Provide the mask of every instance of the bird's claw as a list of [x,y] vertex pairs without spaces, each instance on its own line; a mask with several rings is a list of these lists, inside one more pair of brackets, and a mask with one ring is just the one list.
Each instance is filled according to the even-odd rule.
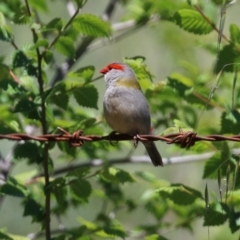
[[108,135],[110,143],[113,147],[114,146],[119,142],[116,140],[115,141],[117,142],[113,142],[114,137],[115,137],[117,132],[115,131],[113,131]]
[[138,133],[137,135],[134,136],[134,141],[133,139],[134,147],[137,148],[140,137]]

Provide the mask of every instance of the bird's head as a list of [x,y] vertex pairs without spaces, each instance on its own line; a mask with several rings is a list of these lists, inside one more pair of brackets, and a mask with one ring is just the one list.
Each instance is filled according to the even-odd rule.
[[136,77],[132,69],[126,64],[122,63],[115,62],[108,65],[100,71],[104,76],[107,87],[113,85],[118,86],[123,86],[131,88],[135,88],[140,89],[140,86]]

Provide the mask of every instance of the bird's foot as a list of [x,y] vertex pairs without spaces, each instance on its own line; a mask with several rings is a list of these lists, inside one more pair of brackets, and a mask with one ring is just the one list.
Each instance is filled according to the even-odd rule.
[[[110,143],[113,147],[114,146],[119,142],[116,140],[115,140],[113,139],[117,137],[115,137],[117,132],[115,131],[113,131],[108,135]],[[112,141],[114,140],[115,142]]]

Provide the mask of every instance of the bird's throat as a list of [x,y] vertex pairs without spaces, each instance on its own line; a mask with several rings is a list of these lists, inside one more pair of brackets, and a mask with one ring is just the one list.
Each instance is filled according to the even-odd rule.
[[131,79],[127,78],[125,79],[121,79],[116,82],[116,85],[121,86],[128,88],[132,88],[141,90],[141,88],[139,82],[135,79]]

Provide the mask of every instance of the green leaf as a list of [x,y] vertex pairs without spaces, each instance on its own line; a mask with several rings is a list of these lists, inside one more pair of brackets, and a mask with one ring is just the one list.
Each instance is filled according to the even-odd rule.
[[34,9],[39,10],[46,12],[47,12],[47,4],[46,0],[36,0],[38,1],[34,0],[28,0],[30,4]]
[[82,8],[85,4],[87,1],[88,0],[74,0],[75,4],[76,3],[79,8]]
[[0,239],[9,240],[15,240],[11,237],[9,237],[11,236],[5,233],[0,230]]
[[75,52],[74,43],[72,39],[68,37],[62,36],[58,39],[58,40],[55,45],[56,50],[60,53],[68,57],[73,58],[75,57]]
[[92,78],[95,70],[95,67],[93,66],[87,66],[82,68],[81,68],[72,73],[70,73],[67,75],[71,78],[72,77],[78,78],[82,78],[85,82],[89,82]]
[[69,95],[65,94],[61,93],[63,94],[60,94],[52,95],[51,100],[52,103],[56,104],[56,105],[64,110],[66,110],[69,102]]
[[9,177],[6,183],[1,186],[0,187],[0,193],[5,194],[10,196],[19,197],[24,197],[28,196],[29,193],[26,187],[18,182],[15,178]]
[[209,206],[208,210],[205,215],[204,218],[204,226],[217,226],[221,225],[227,220],[228,216],[227,211],[228,213],[228,208],[226,204],[220,203],[211,203]]
[[218,170],[221,169],[221,174],[223,177],[226,176],[226,171],[228,164],[234,164],[230,162],[231,158],[231,154],[230,149],[227,143],[226,142],[222,142],[220,148],[221,150],[212,156],[205,164],[204,169],[203,178],[212,178],[217,179],[218,177]]
[[232,234],[233,233],[239,230],[240,228],[240,212],[235,210],[234,208],[230,208],[229,211],[229,226],[231,230]]
[[34,199],[29,197],[25,199],[23,203],[24,207],[24,211],[23,216],[31,216],[33,222],[42,222],[43,220],[45,215],[43,207]]
[[42,146],[41,148],[40,143],[37,142],[27,141],[29,142],[25,142],[22,144],[18,144],[14,150],[14,157],[17,159],[22,158],[27,159],[29,163],[42,163],[43,159],[42,154]]
[[225,45],[221,51],[219,52],[217,60],[215,66],[214,71],[217,75],[220,71],[228,72],[232,72],[235,70],[235,66],[238,67],[240,58],[239,55],[239,53],[235,50],[233,45]]
[[90,197],[92,190],[92,188],[89,182],[85,180],[81,179],[77,179],[79,180],[73,180],[70,185],[70,190],[73,197],[75,199],[78,201],[83,202],[88,202],[88,198]]
[[88,84],[74,90],[74,96],[77,102],[80,106],[92,108],[98,109],[97,103],[98,99],[98,92],[94,85],[92,85]]
[[13,38],[12,32],[9,26],[5,24],[7,23],[6,22],[4,16],[0,10],[0,40],[10,42],[14,39]]
[[14,23],[19,24],[26,24],[30,23],[30,19],[31,19],[29,16],[29,14],[26,6],[24,5],[20,6],[19,7],[15,12],[14,19],[13,18]]
[[77,149],[76,147],[72,147],[68,142],[64,142],[58,141],[57,144],[58,148],[63,152],[73,157],[77,156],[76,155]]
[[152,234],[143,238],[145,239],[143,240],[168,240],[168,239],[164,237],[159,235],[160,234]]
[[35,48],[42,47],[46,48],[49,44],[47,39],[39,38],[35,44],[34,45]]
[[29,59],[28,58],[24,52],[20,50],[16,50],[13,56],[12,65],[13,68],[18,68],[22,67],[26,70],[28,75],[33,76],[37,76],[37,68],[34,66],[33,65],[31,60]]
[[[2,79],[1,78],[2,77],[4,76],[0,76],[0,85],[0,90],[6,91],[8,95],[10,95],[16,97],[23,96],[26,92],[25,88],[21,85],[17,83],[11,79],[6,79],[8,78]],[[0,67],[0,72],[2,69],[0,65]]]
[[19,112],[24,114],[27,117],[31,119],[38,120],[40,120],[40,115],[37,109],[38,105],[36,104],[32,101],[27,98],[24,98],[19,101],[14,108],[13,112],[15,113]]
[[52,19],[48,24],[47,22],[47,25],[42,28],[42,31],[46,31],[59,32],[62,30],[63,24],[62,19],[60,18],[56,18]]
[[127,172],[123,170],[111,167],[110,168],[106,168],[100,172],[100,175],[102,179],[108,182],[122,183],[123,184],[127,182],[134,182],[134,180],[131,175]]
[[73,27],[77,30],[84,35],[92,37],[109,37],[111,33],[111,28],[109,23],[104,21],[100,18],[94,15],[90,14],[82,14],[78,16],[73,20]]
[[103,229],[104,231],[105,232],[110,235],[115,236],[121,237],[123,240],[126,236],[127,238],[127,234],[122,226],[118,221],[114,220],[112,220],[108,225],[107,223]]
[[175,204],[182,205],[188,205],[193,204],[193,202],[197,199],[202,199],[202,194],[198,191],[182,184],[172,184],[171,186],[167,187],[162,187],[157,190],[157,192],[162,196],[171,199]]
[[67,176],[74,176],[78,178],[82,178],[86,176],[90,171],[90,167],[84,167],[80,168],[71,170],[67,173]]
[[182,9],[176,12],[171,20],[178,25],[178,26],[187,31],[196,34],[206,34],[210,33],[213,29],[213,28],[203,17],[200,13],[194,10],[188,9]]
[[235,24],[231,24],[230,27],[230,38],[232,42],[240,44],[240,31],[239,27]]
[[222,162],[221,155],[221,153],[217,153],[213,155],[205,164],[204,169],[203,178],[217,178],[217,171],[219,168]]
[[230,110],[230,109],[227,111],[222,113],[221,120],[221,134],[239,134],[240,132],[240,112],[239,114],[238,110]]

